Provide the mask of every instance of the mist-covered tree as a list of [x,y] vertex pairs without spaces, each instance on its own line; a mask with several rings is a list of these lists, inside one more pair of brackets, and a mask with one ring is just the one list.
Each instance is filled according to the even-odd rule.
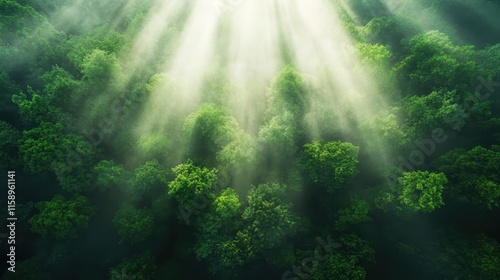
[[216,153],[226,145],[233,141],[238,131],[238,124],[235,119],[222,109],[212,104],[203,104],[196,112],[189,115],[183,125],[183,143],[188,147],[188,154],[198,158],[204,158],[206,159],[215,158]]
[[229,143],[222,148],[217,154],[216,158],[219,163],[224,170],[229,171],[236,171],[253,166],[256,160],[256,145],[255,141],[251,136],[247,134],[241,131],[235,135],[234,140]]
[[126,172],[123,166],[119,164],[117,164],[112,160],[101,160],[98,164],[93,167],[93,171],[96,177],[96,185],[99,189],[104,190],[109,188],[114,185],[120,185],[125,184]]
[[158,189],[166,188],[168,184],[169,176],[170,172],[155,159],[147,162],[140,166],[135,169],[133,176],[130,180],[130,190],[131,192],[139,195],[150,194],[153,190]]
[[378,206],[383,209],[389,211],[394,211],[398,214],[407,213],[430,213],[444,205],[442,199],[442,195],[444,188],[448,181],[446,177],[443,173],[431,173],[427,171],[414,171],[412,172],[403,172],[396,185],[390,187],[388,191],[381,194],[376,199]]
[[99,49],[95,49],[92,53],[88,54],[85,58],[82,64],[82,69],[83,79],[96,90],[102,90],[112,82],[114,82],[113,79],[117,77],[120,73],[120,66],[115,54],[104,51]]
[[[381,111],[367,121],[366,135],[369,147],[375,149],[381,148],[377,144],[376,140],[378,140],[390,147],[393,147],[399,149],[407,145],[412,139],[411,131],[406,128],[405,130],[401,107],[396,106],[389,109]],[[380,140],[376,137],[380,137]]]
[[148,238],[152,234],[154,226],[154,218],[150,210],[146,209],[138,209],[132,206],[123,206],[116,212],[114,217],[113,222],[117,228],[119,237],[120,237],[119,243],[128,243],[132,244],[140,242]]
[[100,50],[109,54],[113,53],[117,53],[123,48],[126,38],[121,34],[115,31],[109,29],[109,26],[104,25],[94,29],[86,34],[82,34],[81,36],[73,36],[62,45],[62,48],[67,49],[67,53],[68,58],[72,63],[74,67],[78,68],[84,65],[87,56],[96,50]]
[[268,94],[268,115],[273,116],[281,113],[288,110],[297,116],[303,116],[307,107],[306,85],[303,78],[294,68],[287,66],[280,72],[277,75],[273,80]]
[[48,235],[52,235],[58,238],[65,238],[67,237],[76,238],[79,230],[88,227],[91,216],[96,212],[90,201],[85,196],[77,195],[69,199],[57,194],[52,200],[36,203],[35,206],[40,212],[29,219],[32,231],[40,234],[44,236]]
[[495,145],[489,149],[479,146],[477,146],[470,150],[460,149],[455,149],[440,157],[436,164],[439,170],[445,173],[449,181],[447,188],[452,195],[462,201],[466,201],[492,209],[500,206],[500,147]]
[[155,263],[155,259],[153,255],[150,251],[146,251],[143,253],[138,255],[133,258],[126,258],[119,264],[115,266],[110,269],[109,274],[111,280],[123,280],[127,279],[140,280],[151,280],[155,279],[155,275],[157,270],[157,267]]
[[264,251],[280,244],[295,234],[297,230],[299,222],[298,218],[292,213],[291,209],[292,205],[286,201],[286,186],[278,184],[262,184],[251,188],[248,194],[248,205],[245,209],[242,216],[250,237],[251,243],[255,253],[263,253]]
[[345,183],[347,179],[357,174],[358,172],[357,167],[358,161],[359,147],[352,145],[351,143],[338,141],[323,143],[316,141],[312,143],[304,145],[304,151],[302,157],[302,166],[303,170],[311,179],[315,183],[326,187],[328,192],[332,192],[337,189],[338,189]]
[[137,146],[142,155],[146,158],[155,158],[164,155],[169,144],[169,139],[165,135],[157,133],[152,133],[150,134],[144,134],[139,138],[137,142]]
[[175,179],[168,184],[168,195],[172,197],[187,208],[191,208],[201,201],[206,200],[210,202],[215,198],[215,186],[217,178],[217,169],[209,169],[205,167],[197,167],[190,159],[185,163],[179,165],[172,169],[175,176]]
[[259,141],[270,147],[270,150],[274,150],[278,154],[293,155],[297,149],[295,143],[297,135],[297,129],[294,115],[289,111],[285,111],[283,114],[272,117],[261,129],[259,133]]
[[0,47],[0,69],[14,75],[21,82],[36,81],[30,74],[34,72],[37,73],[40,68],[48,67],[48,64],[53,57],[55,46],[65,37],[63,33],[56,31],[46,19],[29,6],[23,5],[18,1],[2,0],[0,4],[0,39],[2,43]]

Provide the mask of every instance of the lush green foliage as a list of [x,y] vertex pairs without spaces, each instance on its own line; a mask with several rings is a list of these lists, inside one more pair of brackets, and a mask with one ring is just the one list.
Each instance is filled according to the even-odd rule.
[[67,199],[60,195],[56,195],[51,201],[39,202],[34,206],[41,212],[30,218],[29,222],[33,231],[40,234],[45,235],[49,234],[55,236],[56,238],[77,237],[78,230],[88,227],[91,216],[95,211],[89,200],[87,198],[78,195],[70,199]]
[[443,173],[432,173],[425,171],[416,171],[412,172],[403,172],[402,176],[398,178],[398,183],[394,186],[390,186],[390,191],[384,192],[377,198],[377,202],[382,209],[395,211],[397,213],[419,213],[417,212],[429,213],[444,205],[442,198],[442,195],[445,185],[448,181],[446,177]]
[[315,142],[304,145],[303,168],[304,170],[312,180],[315,183],[325,186],[329,192],[339,189],[346,181],[350,177],[356,174],[358,171],[356,167],[358,160],[359,147],[357,147],[349,143],[337,141],[325,143]]
[[[275,8],[271,2],[214,1],[215,14],[190,1],[0,0],[0,168],[9,179],[8,195],[0,200],[0,206],[16,214],[16,238],[0,242],[1,251],[16,251],[15,274],[7,270],[1,279],[279,279],[500,279],[499,213],[500,207],[500,111],[498,94],[500,83],[500,6],[498,1],[480,0],[349,1],[335,0],[304,4],[300,1],[285,1]],[[5,221],[10,213],[4,210],[0,216]]]
[[460,149],[453,150],[442,156],[439,161],[439,169],[446,174],[450,181],[449,187],[449,191],[463,201],[467,201],[490,208],[500,206],[500,180],[499,176],[500,160],[500,146],[494,146],[489,149],[478,146],[470,150]]

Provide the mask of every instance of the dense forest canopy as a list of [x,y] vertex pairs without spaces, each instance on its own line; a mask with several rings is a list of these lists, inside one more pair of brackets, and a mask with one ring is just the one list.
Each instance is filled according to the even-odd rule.
[[221,0],[199,1],[154,0],[84,1],[80,0],[0,0],[0,168],[9,184],[1,198],[1,219],[9,224],[15,211],[15,229],[1,238],[0,249],[8,255],[3,279],[151,280],[156,279],[310,279],[321,280],[422,279],[500,280],[500,0],[308,0]]

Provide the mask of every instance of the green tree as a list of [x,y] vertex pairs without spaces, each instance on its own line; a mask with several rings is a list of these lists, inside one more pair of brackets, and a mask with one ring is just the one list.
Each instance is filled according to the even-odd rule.
[[71,100],[73,106],[71,108],[75,105],[79,105],[80,104],[75,104],[78,98],[76,91],[80,86],[80,82],[75,79],[71,73],[62,68],[57,66],[53,66],[51,71],[44,73],[41,78],[45,84],[43,90],[43,95],[49,97],[51,104],[55,106],[60,108],[64,108],[68,106]]
[[105,51],[98,49],[94,49],[90,54],[86,55],[85,59],[83,60],[82,67],[83,80],[87,82],[91,86],[96,89],[104,89],[114,82],[113,79],[118,77],[121,71],[120,67],[119,62],[114,53],[109,53]]
[[298,116],[303,116],[307,107],[306,85],[303,78],[294,68],[287,66],[274,78],[271,84],[270,90],[268,93],[268,116],[274,116],[283,112],[288,111],[292,112]]
[[479,74],[475,59],[475,52],[473,46],[454,46],[448,36],[438,31],[430,31],[426,33],[414,36],[407,41],[406,46],[410,54],[395,67],[403,81],[408,76],[412,85],[424,92],[429,92],[440,89],[451,90],[457,89],[461,92],[465,90],[471,90],[475,85],[476,78]]
[[401,114],[402,109],[399,107],[393,107],[386,110],[382,110],[374,116],[368,120],[366,131],[366,140],[370,148],[375,149],[380,149],[380,145],[376,145],[378,140],[383,143],[385,143],[387,147],[393,147],[397,149],[401,148],[407,145],[411,140],[413,138],[410,131],[404,127]]
[[130,191],[137,194],[141,195],[146,194],[150,194],[153,190],[160,189],[167,187],[170,173],[169,173],[168,169],[163,166],[155,159],[148,161],[135,169],[133,176],[130,180]]
[[168,195],[174,198],[181,204],[188,208],[191,208],[195,206],[198,201],[206,199],[211,203],[215,197],[215,187],[218,169],[209,169],[205,167],[199,167],[193,164],[193,163],[190,159],[185,163],[179,165],[172,169],[175,176],[175,179],[168,184]]
[[152,133],[150,134],[144,134],[139,138],[137,142],[137,146],[142,155],[146,158],[152,158],[159,157],[165,154],[167,148],[169,144],[169,140],[165,135],[156,133]]
[[37,81],[36,74],[41,69],[46,69],[49,65],[57,45],[65,38],[64,34],[56,31],[46,19],[29,6],[23,5],[18,1],[2,0],[0,3],[0,68],[23,82]]
[[64,238],[69,237],[76,238],[78,230],[88,227],[91,215],[93,215],[95,211],[89,200],[83,196],[77,195],[70,199],[67,199],[60,195],[56,195],[52,200],[43,202],[36,203],[35,206],[40,212],[29,219],[32,231],[44,235],[52,235],[58,238]]
[[500,206],[500,177],[499,173],[500,161],[500,146],[494,145],[489,149],[479,146],[475,147],[471,150],[459,149],[452,150],[438,159],[436,165],[440,171],[444,172],[449,180],[448,188],[450,193],[461,201],[466,201],[492,209]]
[[293,236],[296,232],[299,222],[296,216],[292,213],[291,208],[293,206],[285,201],[286,189],[285,185],[273,184],[262,184],[251,188],[248,194],[248,205],[243,212],[242,217],[251,239],[253,251],[263,253],[268,249],[283,243],[286,239]]
[[230,188],[226,188],[217,196],[213,203],[215,214],[222,220],[235,216],[238,212],[240,208],[241,204],[239,198],[234,189]]
[[406,213],[416,213],[420,212],[425,213],[430,213],[444,205],[442,198],[444,187],[448,181],[444,173],[431,173],[427,171],[414,171],[412,172],[403,172],[401,176],[398,179],[398,184],[392,189],[386,192],[384,192],[375,199],[379,207],[386,210],[392,210],[399,214]]
[[23,122],[30,125],[35,124],[39,124],[43,122],[59,122],[66,123],[68,122],[68,118],[67,114],[64,114],[62,110],[52,104],[52,97],[44,94],[37,91],[33,91],[31,87],[28,86],[28,95],[22,92],[18,94],[13,95],[12,101],[19,106],[19,113]]
[[259,141],[269,146],[270,150],[274,150],[276,154],[293,155],[297,149],[295,143],[297,136],[297,129],[293,114],[289,111],[285,111],[283,114],[272,117],[261,129],[259,133]]
[[125,242],[132,244],[140,242],[151,236],[154,226],[154,218],[150,210],[146,209],[137,209],[132,206],[124,206],[119,209],[115,214],[113,219],[113,223],[117,226],[118,234],[120,238],[119,242],[120,244]]
[[88,55],[96,50],[100,50],[109,54],[114,53],[118,53],[123,47],[127,39],[116,31],[110,30],[109,26],[103,25],[102,26],[94,29],[86,34],[69,38],[61,47],[67,50],[67,55],[74,67],[78,68],[82,67]]
[[244,264],[247,259],[242,248],[236,232],[241,225],[236,219],[240,215],[241,203],[237,194],[232,188],[226,188],[218,195],[207,210],[209,211],[199,219],[199,225],[200,235],[195,250],[197,257],[209,261],[212,273],[216,273],[225,271],[228,272]]
[[65,153],[65,148],[68,144],[65,140],[63,131],[64,131],[62,124],[55,124],[46,122],[42,122],[38,127],[23,132],[23,137],[20,141],[19,149],[24,161],[25,165],[29,168],[31,172],[38,173],[42,173],[47,171],[50,169],[52,162],[63,161]]
[[436,128],[446,126],[450,127],[455,130],[459,130],[464,126],[466,117],[464,109],[458,103],[459,97],[456,93],[456,91],[450,91],[446,92],[440,91],[434,91],[426,96],[412,96],[404,100],[403,111],[406,116],[405,123],[409,135],[413,135],[415,137],[419,137],[431,131]]
[[348,178],[358,173],[356,166],[358,162],[357,158],[359,153],[359,147],[355,146],[350,143],[338,141],[323,143],[317,141],[312,143],[304,145],[304,151],[302,157],[302,163],[303,169],[308,175],[314,183],[322,185],[326,187],[328,192],[332,192],[342,186]]
[[93,167],[93,171],[96,177],[96,185],[99,189],[104,190],[109,188],[114,185],[121,185],[125,183],[126,172],[123,166],[115,163],[113,160],[101,160],[98,164]]
[[225,111],[212,104],[204,104],[195,112],[189,115],[185,121],[182,128],[183,134],[183,140],[188,149],[188,154],[197,158],[204,159],[214,157],[218,151],[235,139],[236,134],[239,130],[237,121]]
[[88,143],[82,136],[70,133],[66,131],[62,124],[58,123],[54,123],[42,122],[39,126],[23,132],[23,136],[19,143],[19,149],[25,165],[32,173],[44,173],[50,171],[54,171],[62,188],[71,192],[79,192],[92,189],[92,175],[88,171],[95,153],[95,148]]
[[229,171],[235,171],[239,170],[253,166],[256,160],[256,145],[255,141],[250,136],[242,131],[236,135],[233,141],[224,146],[217,154],[216,158],[224,170]]

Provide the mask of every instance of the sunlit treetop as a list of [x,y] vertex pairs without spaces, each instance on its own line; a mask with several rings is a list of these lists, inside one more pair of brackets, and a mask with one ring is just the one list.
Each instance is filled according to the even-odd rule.
[[442,196],[445,186],[448,181],[444,173],[433,173],[426,171],[414,171],[412,172],[403,172],[399,178],[397,183],[381,190],[381,193],[375,198],[375,202],[378,207],[386,211],[391,211],[398,215],[402,215],[420,213],[430,213],[442,207],[444,204]]
[[233,216],[237,213],[241,205],[239,198],[234,189],[230,188],[225,188],[220,194],[214,201],[213,204],[215,208],[217,215],[223,219]]
[[191,207],[203,198],[207,199],[211,202],[215,197],[215,186],[217,178],[217,169],[209,169],[205,167],[197,167],[190,159],[187,162],[179,165],[172,169],[175,176],[175,179],[168,184],[168,195],[174,198],[186,207]]
[[144,134],[138,139],[137,143],[137,147],[140,152],[147,158],[151,158],[160,157],[164,154],[169,143],[167,136],[159,133],[151,133],[149,134]]
[[107,86],[109,87],[109,83],[114,82],[113,79],[117,78],[121,73],[120,65],[115,53],[107,53],[106,51],[95,49],[93,52],[85,56],[85,58],[81,66],[82,68],[83,79],[89,84],[97,88],[101,88]]
[[303,78],[294,68],[287,66],[273,79],[268,96],[268,110],[270,115],[278,114],[286,110],[288,110],[298,115],[302,115],[305,111],[307,104],[306,87],[305,87]]

